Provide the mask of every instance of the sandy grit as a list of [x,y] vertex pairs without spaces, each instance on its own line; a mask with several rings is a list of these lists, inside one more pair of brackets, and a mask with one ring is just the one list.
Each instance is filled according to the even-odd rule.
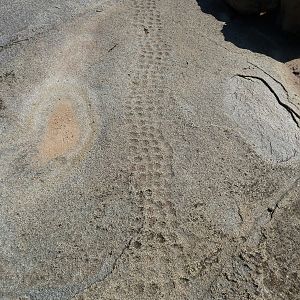
[[78,142],[80,137],[80,130],[77,118],[73,107],[71,101],[65,101],[57,104],[55,108],[51,114],[48,120],[47,125],[40,144],[38,148],[38,160],[43,163],[45,163],[53,159],[64,155],[68,152],[73,149]]

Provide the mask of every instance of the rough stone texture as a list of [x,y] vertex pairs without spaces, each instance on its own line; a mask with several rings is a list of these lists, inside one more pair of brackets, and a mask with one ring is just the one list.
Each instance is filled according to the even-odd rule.
[[122,1],[65,1],[66,8],[53,15],[53,9],[61,2],[51,1],[1,1],[1,37],[0,60],[1,65],[0,84],[0,299],[10,300],[107,299],[133,300],[154,299],[262,299],[299,299],[299,191],[299,106],[298,79],[288,67],[268,57],[238,48],[225,40],[221,32],[223,23],[203,12],[194,0],[126,0]]
[[264,158],[278,162],[284,162],[295,159],[299,160],[300,137],[299,124],[299,115],[288,104],[286,90],[278,82],[274,82],[272,78],[266,78],[265,74],[259,75],[248,75],[236,75],[231,79],[229,84],[226,88],[225,106],[227,107],[228,113],[240,126],[243,130],[248,140],[252,142],[257,152],[261,154]]

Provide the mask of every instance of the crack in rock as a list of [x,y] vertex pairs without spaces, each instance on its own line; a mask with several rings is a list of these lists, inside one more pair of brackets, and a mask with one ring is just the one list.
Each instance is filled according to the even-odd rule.
[[288,99],[288,95],[286,90],[278,81],[274,86],[261,76],[255,75],[251,75],[235,74],[229,81],[225,94],[224,103],[224,107],[230,118],[237,124],[242,135],[260,156],[266,160],[277,163],[281,163],[299,159],[300,139],[300,115],[286,103]]
[[300,119],[300,115],[296,112],[289,106],[280,100],[279,96],[277,94],[271,86],[266,80],[262,78],[257,76],[253,76],[237,74],[238,77],[246,79],[256,79],[260,81],[268,88],[280,105],[286,109],[291,116],[294,121],[299,128],[300,128],[299,123],[297,119]]

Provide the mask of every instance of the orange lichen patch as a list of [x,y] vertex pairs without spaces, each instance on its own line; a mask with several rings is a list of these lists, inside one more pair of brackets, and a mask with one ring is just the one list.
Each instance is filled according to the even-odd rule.
[[48,120],[44,135],[38,149],[39,152],[38,157],[41,162],[46,162],[57,157],[62,156],[66,154],[75,147],[79,140],[80,136],[80,130],[77,117],[70,101],[65,101],[58,104],[54,110],[51,114]]

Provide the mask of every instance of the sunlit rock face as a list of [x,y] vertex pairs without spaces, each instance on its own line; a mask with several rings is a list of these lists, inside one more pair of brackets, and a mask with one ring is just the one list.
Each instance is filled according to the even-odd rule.
[[299,159],[300,145],[300,134],[297,115],[294,115],[292,110],[285,104],[287,97],[282,87],[275,82],[268,83],[267,79],[263,79],[258,76],[236,76],[229,81],[227,89],[227,94],[225,98],[225,105],[231,118],[241,127],[242,133],[253,146],[259,155],[266,159],[276,162],[285,162]]

